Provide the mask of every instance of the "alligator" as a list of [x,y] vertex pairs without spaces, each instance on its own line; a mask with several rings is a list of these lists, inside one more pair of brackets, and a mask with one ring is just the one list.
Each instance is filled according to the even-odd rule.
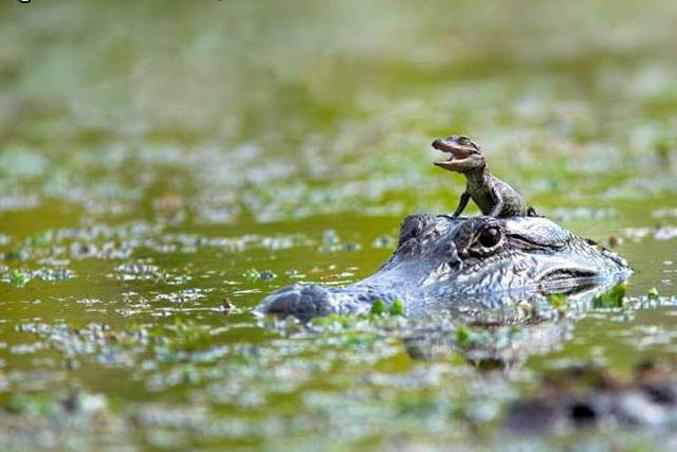
[[388,308],[397,300],[401,300],[407,315],[444,310],[471,309],[480,312],[493,312],[518,305],[536,292],[540,294],[571,293],[587,288],[626,280],[632,271],[624,259],[589,240],[581,238],[543,217],[519,217],[497,218],[486,216],[466,217],[433,216],[426,214],[408,216],[402,224],[398,244],[394,253],[372,276],[342,287],[327,287],[316,284],[296,284],[282,288],[266,297],[257,310],[262,313],[296,317],[302,320],[333,314],[356,314],[370,312],[377,299]]
[[453,214],[454,217],[460,216],[471,198],[484,214],[492,217],[531,216],[537,216],[532,208],[527,209],[525,202],[519,194],[506,183],[492,175],[489,170],[484,156],[479,145],[466,136],[462,135],[452,135],[445,139],[437,139],[432,143],[432,147],[443,152],[450,154],[450,159],[434,162],[435,165],[447,170],[463,174],[467,179],[466,189],[462,194],[458,205]]

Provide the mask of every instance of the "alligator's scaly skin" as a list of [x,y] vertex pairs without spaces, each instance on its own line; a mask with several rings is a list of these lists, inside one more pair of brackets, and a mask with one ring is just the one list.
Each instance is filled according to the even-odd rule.
[[617,255],[571,233],[546,218],[532,217],[494,218],[490,217],[454,218],[422,214],[407,217],[402,224],[398,246],[392,257],[381,266],[375,274],[353,284],[341,287],[296,284],[280,289],[264,299],[259,308],[261,312],[304,319],[336,313],[342,314],[368,312],[377,298],[389,305],[398,298],[403,301],[408,314],[446,309],[466,308],[484,310],[507,307],[524,300],[534,293],[566,293],[584,287],[628,279],[631,271],[626,262]]

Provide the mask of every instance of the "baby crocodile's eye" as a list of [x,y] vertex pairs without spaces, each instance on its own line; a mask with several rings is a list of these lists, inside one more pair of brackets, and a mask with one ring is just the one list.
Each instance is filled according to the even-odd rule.
[[462,136],[458,138],[459,145],[460,144],[465,146],[470,145],[470,141],[469,138],[465,137],[466,136]]
[[478,236],[478,240],[479,244],[486,248],[491,248],[495,246],[500,242],[501,238],[501,233],[497,227],[489,227],[482,230]]

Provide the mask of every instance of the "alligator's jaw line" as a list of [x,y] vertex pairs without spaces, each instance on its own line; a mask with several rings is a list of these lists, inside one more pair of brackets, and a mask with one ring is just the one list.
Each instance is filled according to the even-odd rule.
[[[389,306],[397,299],[403,300],[407,314],[430,313],[436,310],[466,308],[489,310],[513,306],[521,302],[554,293],[567,293],[583,288],[606,286],[628,278],[632,272],[623,259],[576,236],[547,219],[535,217],[521,217],[498,219],[488,217],[454,218],[443,216],[415,215],[404,219],[397,250],[372,276],[341,288],[297,284],[280,289],[263,300],[259,308],[259,312],[284,316],[290,315],[304,320],[333,313],[346,314],[369,312],[374,302],[379,299]],[[503,239],[494,250],[477,242],[478,233],[488,227],[499,229]]]

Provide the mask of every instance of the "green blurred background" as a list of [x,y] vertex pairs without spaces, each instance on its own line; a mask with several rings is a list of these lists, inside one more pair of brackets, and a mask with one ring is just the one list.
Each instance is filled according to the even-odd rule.
[[[0,139],[3,147],[28,147],[43,158],[51,173],[63,169],[63,175],[44,190],[59,190],[58,183],[96,193],[85,179],[103,174],[122,189],[145,190],[159,180],[153,161],[191,173],[179,181],[193,187],[202,210],[195,206],[190,211],[208,222],[210,214],[267,221],[347,210],[402,213],[413,208],[449,209],[450,200],[441,197],[460,188],[459,180],[434,170],[429,163],[436,156],[428,147],[431,138],[458,131],[472,135],[489,150],[491,166],[541,205],[580,205],[578,198],[601,193],[616,198],[635,198],[675,190],[674,172],[654,174],[664,161],[647,169],[642,167],[673,155],[676,101],[674,3],[594,2],[564,6],[555,2],[370,2],[256,1],[175,2],[37,1],[27,5],[12,1],[4,4],[0,72],[3,89]],[[131,170],[123,181],[119,169]],[[11,173],[12,160],[2,165]]]

